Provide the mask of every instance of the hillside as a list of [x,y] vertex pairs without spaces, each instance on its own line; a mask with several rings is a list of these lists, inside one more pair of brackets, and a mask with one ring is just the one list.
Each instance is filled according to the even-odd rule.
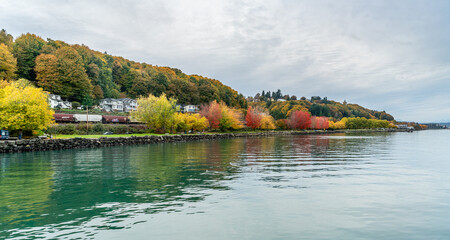
[[0,33],[0,56],[8,56],[6,65],[10,67],[0,77],[9,80],[24,78],[29,80],[34,84],[52,93],[57,94],[72,101],[80,102],[85,105],[91,105],[100,99],[125,97],[136,98],[150,94],[158,96],[163,93],[170,97],[174,97],[182,104],[200,104],[209,102],[213,100],[224,101],[227,105],[235,107],[246,107],[246,102],[244,97],[236,91],[217,80],[197,75],[188,75],[175,68],[155,66],[150,64],[135,62],[119,56],[114,56],[90,49],[87,45],[71,45],[62,41],[49,39],[45,40],[37,35],[28,33],[14,39],[2,29]]
[[268,109],[271,115],[276,119],[285,119],[292,112],[296,110],[308,111],[314,116],[321,116],[330,117],[337,121],[345,117],[364,117],[368,119],[376,119],[392,121],[394,117],[384,111],[377,111],[368,109],[358,105],[359,104],[347,104],[346,102],[342,103],[330,100],[325,99],[307,100],[308,99],[298,100],[276,101],[262,101],[249,103],[250,106],[260,106]]
[[[187,75],[177,68],[155,66],[150,64],[137,62],[118,56],[114,56],[90,49],[88,46],[76,44],[72,45],[58,40],[44,39],[34,34],[23,34],[15,39],[3,29],[0,33],[0,79],[15,80],[22,78],[27,80],[49,92],[60,95],[65,99],[78,102],[84,105],[96,104],[102,98],[136,98],[150,94],[158,96],[164,93],[169,97],[174,97],[180,104],[201,104],[210,102],[214,100],[225,102],[228,106],[239,108],[247,108],[247,102],[243,95],[217,80],[197,75]],[[346,117],[364,117],[370,119],[394,120],[394,118],[385,112],[370,110],[355,104],[340,103],[318,97],[314,97],[309,100],[303,97],[299,100],[294,96],[282,95],[281,90],[258,94],[254,98],[258,102],[251,102],[250,105],[259,105],[268,109],[271,115],[276,119],[286,119],[294,109],[308,111],[315,116],[324,116],[339,119]],[[288,101],[275,101],[278,99],[285,99]]]

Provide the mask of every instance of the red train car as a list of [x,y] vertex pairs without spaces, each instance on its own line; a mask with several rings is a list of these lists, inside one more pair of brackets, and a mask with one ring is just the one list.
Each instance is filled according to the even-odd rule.
[[68,123],[72,122],[75,122],[75,118],[74,118],[73,114],[62,114],[56,113],[53,115],[56,122],[64,122],[62,123],[66,122]]
[[105,123],[120,123],[125,124],[129,123],[129,118],[126,116],[115,116],[103,115],[102,118],[102,122]]

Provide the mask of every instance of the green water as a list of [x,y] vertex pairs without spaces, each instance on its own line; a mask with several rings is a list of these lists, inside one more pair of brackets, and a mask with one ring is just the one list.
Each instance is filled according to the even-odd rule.
[[0,238],[23,239],[227,239],[450,239],[450,131],[441,130],[410,133],[389,133],[360,135],[290,136],[115,147],[95,149],[57,151],[0,155]]

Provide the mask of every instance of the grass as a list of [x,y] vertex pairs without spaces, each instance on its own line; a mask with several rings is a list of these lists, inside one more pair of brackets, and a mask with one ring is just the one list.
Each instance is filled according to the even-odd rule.
[[[66,135],[60,134],[52,135],[54,139],[61,139],[80,138],[99,138],[103,137],[112,138],[121,137],[142,136],[152,136],[173,135],[184,135],[184,133],[172,134],[164,134],[148,133],[145,133],[141,134],[118,134],[104,135],[100,134],[84,135],[79,135],[75,134],[71,135]],[[251,133],[268,132],[266,131],[261,131],[255,130],[257,131],[240,131],[220,132],[205,132],[202,134],[217,134],[236,133]],[[186,135],[190,135],[192,133],[190,133]],[[198,133],[193,133],[196,134]]]
[[[144,133],[140,134],[119,134],[103,135],[99,134],[87,135],[61,135],[63,134],[53,135],[54,140],[55,139],[60,139],[81,138],[99,138],[103,137],[112,138],[121,137],[142,136],[153,136],[174,135],[184,135],[184,133],[170,134],[165,134],[147,133]],[[268,132],[272,132],[272,130],[267,131],[263,130],[253,130],[245,131],[239,130],[241,131],[219,132],[205,132],[202,134],[216,134],[237,133],[255,133]],[[375,130],[373,129],[338,129],[340,130],[344,130],[348,132],[356,132],[367,131],[369,132]],[[299,130],[301,131],[296,130],[296,131],[301,132],[314,132],[318,130]],[[290,130],[281,130],[284,131],[292,131]],[[334,133],[331,130],[330,133]],[[320,130],[318,131],[322,131],[324,130]],[[197,134],[199,133],[194,133]]]
[[[99,138],[103,137],[112,138],[122,137],[141,136],[158,136],[167,135],[165,134],[159,134],[149,133],[146,133],[142,134],[120,134],[102,135],[101,134],[95,135],[64,135],[60,134],[51,136],[55,139],[61,139],[80,138]],[[172,135],[177,135],[175,134],[169,134]]]

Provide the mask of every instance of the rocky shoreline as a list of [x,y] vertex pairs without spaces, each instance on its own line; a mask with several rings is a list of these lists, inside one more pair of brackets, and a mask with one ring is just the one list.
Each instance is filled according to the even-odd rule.
[[206,134],[194,134],[172,135],[150,136],[112,137],[104,137],[95,139],[83,138],[61,139],[39,139],[17,140],[6,140],[0,141],[0,153],[15,153],[20,152],[43,151],[69,149],[93,148],[126,145],[151,144],[160,143],[183,142],[205,140],[211,140],[237,138],[248,137],[275,136],[286,135],[303,135],[324,134],[347,133],[358,133],[381,132],[405,132],[405,129],[385,129],[383,130],[345,130],[323,131],[277,131],[250,133],[228,133]]

